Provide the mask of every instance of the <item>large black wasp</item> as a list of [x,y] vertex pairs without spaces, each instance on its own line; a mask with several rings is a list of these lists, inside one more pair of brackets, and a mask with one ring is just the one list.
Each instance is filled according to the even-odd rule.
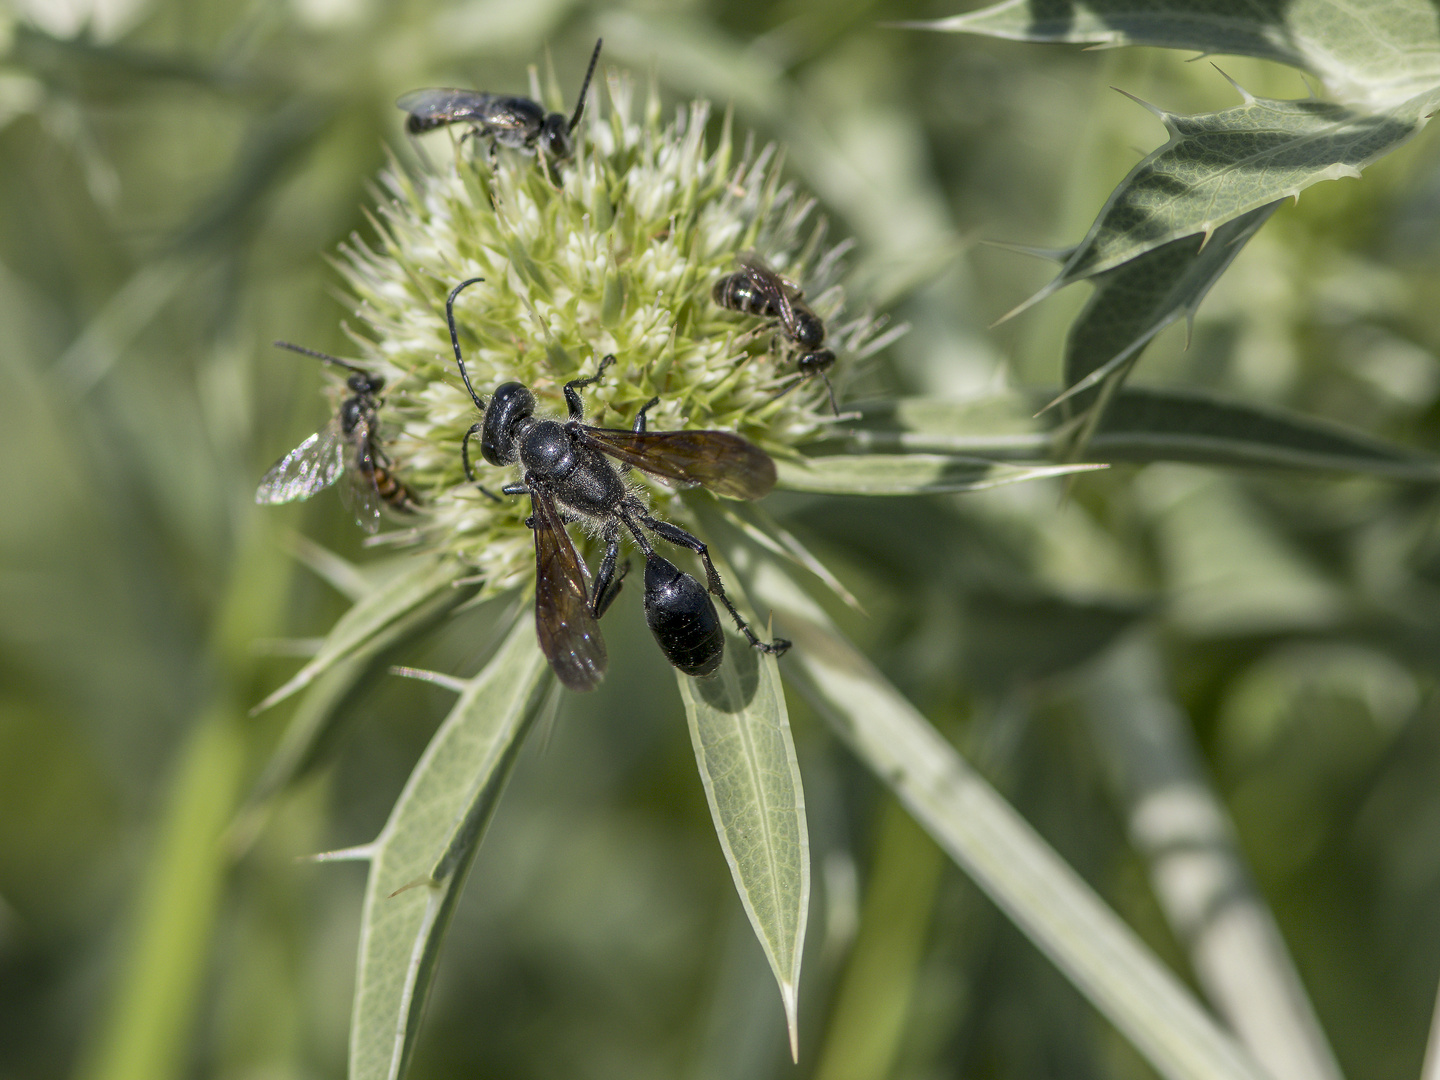
[[838,417],[839,412],[833,388],[826,373],[836,360],[835,352],[823,346],[827,330],[822,320],[802,302],[803,290],[773,270],[755,253],[745,253],[738,258],[741,269],[717,280],[711,291],[715,303],[725,308],[746,314],[775,319],[795,347],[793,353],[801,379],[819,375],[825,383],[833,410]]
[[[447,297],[446,313],[457,366],[475,405],[485,416],[465,433],[461,449],[466,477],[478,484],[469,457],[469,440],[478,433],[483,458],[493,466],[520,465],[522,482],[501,488],[506,495],[530,495],[536,559],[536,624],[540,646],[563,685],[574,691],[592,690],[603,678],[607,657],[598,622],[620,590],[628,564],[616,574],[622,528],[630,533],[646,558],[644,605],[647,622],[667,660],[686,674],[704,677],[717,669],[723,657],[724,635],[706,589],[720,599],[751,646],[778,656],[790,647],[787,640],[762,641],[753,633],[728,597],[705,544],[681,528],[653,517],[638,494],[621,477],[631,466],[667,481],[702,485],[723,496],[756,500],[771,491],[777,477],[771,457],[737,434],[714,430],[646,431],[646,412],[660,400],[654,397],[639,410],[631,429],[596,428],[583,423],[584,408],[577,390],[597,382],[616,358],[607,355],[593,376],[569,381],[563,388],[569,419],[535,418],[536,396],[519,381],[498,385],[487,405],[472,387],[461,353],[453,309],[457,293],[481,278],[460,282]],[[565,528],[571,519],[593,524],[605,543],[605,552],[592,588],[587,588],[588,573]],[[645,531],[697,553],[708,579],[705,587],[657,553]]]
[[556,161],[568,159],[574,152],[573,133],[582,116],[588,89],[600,52],[602,40],[597,40],[573,115],[569,119],[558,113],[546,115],[542,106],[530,99],[471,90],[448,88],[430,88],[413,91],[399,98],[395,105],[408,113],[407,130],[413,135],[450,123],[467,122],[473,125],[478,133],[491,139],[492,153],[496,144],[534,154],[538,145],[547,157]]
[[395,476],[378,441],[377,410],[380,402],[376,395],[384,386],[383,378],[333,356],[278,340],[273,344],[338,366],[350,372],[346,385],[350,392],[328,423],[279,460],[263,477],[255,495],[257,504],[279,504],[308,498],[336,481],[343,472],[347,479],[340,492],[359,525],[369,533],[378,531],[382,504],[399,513],[412,513],[419,505],[412,491]]

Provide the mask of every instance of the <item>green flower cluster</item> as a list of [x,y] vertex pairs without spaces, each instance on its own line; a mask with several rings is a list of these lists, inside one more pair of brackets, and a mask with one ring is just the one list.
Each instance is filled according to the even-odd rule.
[[[649,414],[651,429],[714,428],[739,432],[773,454],[787,455],[833,420],[823,381],[799,378],[783,337],[759,319],[727,311],[712,301],[712,287],[748,251],[756,251],[778,272],[810,288],[806,303],[833,326],[829,341],[841,355],[862,347],[875,327],[867,317],[836,327],[843,296],[833,281],[846,244],[828,248],[814,202],[781,180],[776,148],[735,150],[728,116],[713,150],[707,149],[708,104],[695,102],[664,127],[654,91],[636,120],[631,82],[609,78],[610,109],[591,108],[574,159],[557,167],[504,149],[492,157],[474,142],[456,139],[450,166],[411,175],[394,162],[384,174],[376,244],[352,243],[339,261],[367,330],[354,336],[366,367],[386,380],[379,432],[388,457],[426,509],[414,529],[390,536],[458,556],[476,569],[488,591],[508,588],[530,574],[533,558],[525,500],[491,501],[465,480],[459,450],[464,434],[479,417],[458,375],[444,315],[444,297],[463,278],[486,279],[461,293],[454,307],[461,346],[473,384],[483,397],[502,381],[518,380],[535,390],[542,413],[563,414],[562,384],[595,371],[602,356],[613,353],[619,361],[583,394],[590,424],[627,427],[636,410],[654,395],[662,400]],[[492,468],[473,453],[480,481],[493,490],[514,479],[512,471]],[[674,490],[651,483],[651,500],[658,515],[670,514]]]

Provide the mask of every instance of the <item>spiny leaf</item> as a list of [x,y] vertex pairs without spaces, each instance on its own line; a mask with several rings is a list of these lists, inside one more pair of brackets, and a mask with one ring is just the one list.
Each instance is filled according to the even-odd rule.
[[1092,470],[1103,466],[1091,464],[1071,464],[1026,466],[1001,464],[970,456],[911,453],[874,455],[835,455],[777,462],[780,488],[831,494],[870,495],[908,495],[979,490],[1007,484]]
[[548,667],[537,645],[532,619],[522,616],[489,664],[471,683],[436,733],[410,777],[383,830],[371,846],[371,866],[365,894],[350,1043],[349,1080],[400,1080],[408,1065],[442,940],[465,878],[523,740],[544,699]]
[[1359,170],[1416,135],[1440,102],[1440,91],[1432,90],[1383,112],[1367,113],[1317,99],[1290,101],[1250,98],[1238,106],[1218,112],[1185,116],[1159,112],[1172,136],[1167,143],[1141,161],[1117,187],[1059,275],[1016,311],[1022,310],[1069,284],[1108,271],[1177,239],[1198,234],[1207,237],[1228,222],[1299,192],[1322,180],[1359,175]]
[[803,791],[775,656],[760,653],[734,635],[727,635],[725,659],[714,676],[698,680],[677,672],[700,773],[720,841],[743,905],[779,984],[787,1019],[792,1055],[798,1060],[798,988],[810,890],[809,853]]
[[318,654],[289,680],[252,710],[252,715],[264,711],[308,685],[337,662],[361,648],[387,626],[424,604],[439,593],[452,589],[455,582],[465,574],[464,567],[450,559],[404,556],[405,568],[357,603],[335,623]]
[[1379,106],[1397,103],[1440,83],[1440,28],[1433,5],[1425,0],[1119,0],[1006,0],[993,6],[935,22],[908,24],[925,29],[972,33],[1017,40],[1115,45],[1146,45],[1194,50],[1207,54],[1240,54],[1273,60],[1312,71],[1342,100]]
[[763,603],[771,606],[796,645],[784,661],[789,677],[877,777],[887,784],[924,828],[1168,1080],[1261,1080],[1262,1070],[1221,1029],[1184,986],[1082,880],[967,763],[833,625],[821,608],[800,590],[774,560],[752,551],[733,556]]
[[1194,235],[1173,241],[1092,279],[1095,291],[1071,327],[1067,342],[1064,379],[1068,395],[1080,391],[1133,358],[1163,329],[1183,316],[1192,316],[1203,298],[1240,251],[1279,206],[1278,201],[1249,212],[1220,227],[1208,239]]

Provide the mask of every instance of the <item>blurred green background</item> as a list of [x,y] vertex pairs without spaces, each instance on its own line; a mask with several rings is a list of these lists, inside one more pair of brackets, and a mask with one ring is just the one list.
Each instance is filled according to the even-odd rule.
[[[146,1077],[341,1077],[363,871],[294,862],[295,856],[370,840],[449,700],[441,690],[388,678],[358,698],[323,764],[283,797],[251,847],[212,844],[275,743],[286,713],[248,721],[243,711],[295,667],[277,642],[323,634],[346,602],[293,559],[297,532],[361,561],[360,535],[331,492],[284,511],[253,506],[257,477],[325,419],[317,368],[268,347],[278,337],[343,354],[346,307],[327,259],[352,232],[371,235],[364,209],[387,153],[414,162],[393,98],[427,84],[524,92],[527,65],[550,57],[568,97],[599,33],[607,66],[654,78],[671,106],[698,95],[733,106],[738,126],[787,145],[790,174],[822,199],[837,236],[855,236],[850,297],[912,323],[910,335],[854,375],[850,397],[981,396],[1009,384],[1056,386],[1065,329],[1087,290],[1070,290],[1012,322],[986,327],[1046,281],[1049,267],[978,239],[1057,247],[1078,240],[1112,187],[1164,132],[1110,84],[1179,112],[1224,107],[1235,94],[1210,65],[1150,49],[1091,53],[877,27],[956,12],[941,2],[684,3],[22,0],[0,17],[0,448],[7,497],[0,518],[0,1078],[126,1077],[126,1061],[158,1062]],[[771,498],[768,507],[822,555],[867,607],[845,629],[1185,978],[1188,961],[1153,900],[1075,689],[1094,655],[1127,631],[1158,644],[1166,690],[1183,709],[1346,1074],[1400,1080],[1418,1073],[1440,962],[1440,719],[1434,680],[1440,632],[1440,542],[1430,490],[1364,479],[1305,479],[1150,465],[1049,485],[930,500]],[[817,880],[801,999],[801,1064],[789,1064],[776,988],[734,895],[709,819],[671,674],[645,634],[633,592],[606,622],[613,667],[605,685],[533,738],[481,854],[446,946],[414,1077],[1148,1076],[1148,1068],[908,820],[797,700],[792,700]],[[1337,420],[1418,448],[1440,447],[1440,169],[1429,132],[1354,180],[1323,184],[1279,212],[1204,303],[1189,349],[1179,326],[1151,346],[1136,381],[1204,387]],[[491,641],[483,607],[397,660],[469,675]],[[1224,70],[1257,94],[1304,96],[1296,72],[1228,58]],[[139,910],[153,911],[163,950],[135,954]],[[171,911],[144,898],[189,892],[194,902]]]

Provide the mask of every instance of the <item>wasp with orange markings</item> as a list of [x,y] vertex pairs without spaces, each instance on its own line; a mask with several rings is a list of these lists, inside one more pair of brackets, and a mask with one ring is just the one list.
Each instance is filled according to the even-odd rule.
[[278,340],[274,345],[333,364],[349,372],[346,383],[349,393],[328,423],[279,460],[263,477],[255,495],[257,504],[281,504],[308,498],[344,477],[340,494],[365,532],[375,533],[380,526],[382,506],[397,515],[413,514],[420,505],[412,490],[396,476],[391,463],[380,445],[378,435],[379,392],[384,386],[383,378],[336,357]]

